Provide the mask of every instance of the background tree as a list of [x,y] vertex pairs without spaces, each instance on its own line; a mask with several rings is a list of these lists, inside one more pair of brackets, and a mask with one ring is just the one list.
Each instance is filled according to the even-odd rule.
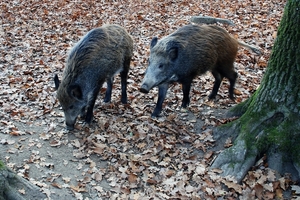
[[288,0],[278,30],[277,36],[268,65],[266,72],[259,88],[254,95],[244,102],[234,107],[229,113],[232,116],[240,116],[239,119],[227,125],[220,127],[217,131],[217,136],[223,138],[229,136],[235,139],[233,146],[223,151],[213,163],[212,168],[221,168],[223,171],[223,175],[232,175],[240,182],[256,160],[266,154],[269,167],[281,172],[288,172],[292,173],[294,179],[299,179],[300,167],[300,82],[300,14],[300,0]]

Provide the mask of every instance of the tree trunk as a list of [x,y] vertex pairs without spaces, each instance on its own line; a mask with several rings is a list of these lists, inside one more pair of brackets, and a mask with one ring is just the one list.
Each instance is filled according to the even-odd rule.
[[266,72],[262,81],[261,85],[254,95],[244,102],[236,106],[230,111],[230,115],[240,116],[240,118],[230,124],[220,127],[217,131],[217,136],[222,137],[229,136],[236,139],[232,147],[223,151],[212,164],[211,168],[221,168],[223,171],[223,175],[232,175],[240,182],[254,163],[259,158],[264,154],[267,155],[269,167],[281,172],[292,172],[293,178],[299,180],[300,166],[300,81],[300,0],[288,0],[284,12],[278,31],[277,38],[275,42]]
[[[39,188],[28,181],[22,178],[17,175],[12,171],[4,166],[4,165],[0,159],[0,200],[23,200],[27,199],[36,200],[45,199],[47,196],[41,192]],[[19,190],[23,190],[23,194],[20,193]]]

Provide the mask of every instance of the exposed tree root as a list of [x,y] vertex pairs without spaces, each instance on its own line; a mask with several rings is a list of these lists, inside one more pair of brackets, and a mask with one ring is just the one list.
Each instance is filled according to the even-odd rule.
[[256,160],[256,156],[257,152],[253,149],[249,151],[246,146],[246,142],[245,141],[241,139],[237,139],[237,140],[236,144],[232,147],[223,151],[216,159],[211,167],[214,168],[219,168],[223,170],[223,174],[221,175],[228,176],[234,176],[238,182],[242,182],[241,181],[244,177],[250,168],[252,166],[253,166]]
[[[32,184],[28,181],[20,177],[14,173],[14,172],[7,168],[3,167],[1,167],[0,172],[0,200],[22,200],[27,199],[36,200],[45,199],[46,195],[42,193],[38,187]],[[20,194],[19,190],[23,190],[25,194]]]
[[[290,113],[284,107],[280,107],[276,110],[263,113],[254,113],[248,112],[239,119],[224,127],[220,127],[217,131],[216,135],[217,139],[222,139],[230,137],[236,139],[232,147],[225,150],[220,154],[218,156],[210,168],[219,168],[223,170],[223,174],[221,175],[228,176],[226,175],[234,176],[240,183],[248,171],[255,163],[259,159],[265,154],[267,155],[267,160],[269,167],[276,170],[280,173],[290,172],[294,180],[299,180],[300,169],[299,166],[299,145],[300,132],[299,128],[293,126],[293,124],[299,124],[300,122],[296,114]],[[234,110],[239,114],[243,114],[243,105]]]

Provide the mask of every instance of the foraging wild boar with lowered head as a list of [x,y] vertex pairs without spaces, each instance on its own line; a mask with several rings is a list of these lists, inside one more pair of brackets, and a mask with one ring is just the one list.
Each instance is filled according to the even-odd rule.
[[150,45],[150,51],[149,64],[140,88],[140,92],[148,93],[153,87],[158,86],[159,90],[158,99],[156,106],[152,114],[152,117],[157,117],[162,109],[162,104],[165,98],[168,88],[170,82],[178,82],[182,84],[183,95],[182,106],[184,108],[188,106],[190,101],[189,94],[192,81],[196,76],[203,74],[207,71],[211,71],[215,79],[213,89],[209,97],[211,99],[216,97],[220,85],[224,76],[230,80],[229,97],[233,99],[234,97],[234,85],[238,74],[234,70],[234,63],[238,48],[238,44],[249,48],[258,54],[260,53],[258,49],[250,45],[238,41],[232,37],[223,29],[217,26],[211,25],[187,25],[180,28],[175,32],[168,36],[158,41],[157,37],[153,38]]
[[114,74],[120,73],[122,94],[121,101],[123,103],[127,103],[127,94],[126,90],[127,84],[127,78],[130,65],[130,61],[133,54],[133,41],[131,37],[126,31],[125,29],[117,25],[105,25],[99,28],[96,28],[88,32],[73,48],[70,52],[67,59],[66,66],[64,70],[61,83],[56,74],[54,78],[55,86],[57,93],[57,97],[63,110],[65,117],[66,128],[70,130],[74,129],[74,125],[79,114],[80,115],[85,118],[85,123],[91,123],[93,116],[93,108],[98,94],[104,82],[107,81],[107,88],[104,101],[108,103],[111,99],[111,94]]

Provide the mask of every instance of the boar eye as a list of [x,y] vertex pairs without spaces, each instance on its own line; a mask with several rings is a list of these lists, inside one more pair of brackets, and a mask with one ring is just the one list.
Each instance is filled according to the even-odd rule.
[[159,65],[159,67],[157,68],[162,69],[163,67],[163,65]]
[[75,107],[72,105],[68,107],[70,108],[69,109],[71,110]]

